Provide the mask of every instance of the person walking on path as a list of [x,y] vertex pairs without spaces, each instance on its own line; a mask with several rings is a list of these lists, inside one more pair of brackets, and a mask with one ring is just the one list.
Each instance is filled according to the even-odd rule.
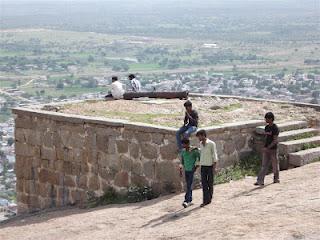
[[202,207],[211,203],[213,196],[213,189],[214,177],[216,166],[218,159],[217,150],[215,142],[214,142],[207,138],[207,135],[205,130],[199,130],[196,135],[198,138],[200,142],[200,155],[201,177],[201,181],[203,192],[203,203],[199,206]]
[[199,149],[190,147],[190,140],[188,139],[183,139],[182,142],[183,149],[181,155],[182,161],[180,167],[180,171],[182,175],[182,168],[184,168],[185,177],[186,185],[186,190],[185,197],[184,201],[182,205],[186,208],[187,207],[191,204],[192,200],[192,187],[193,183],[194,173],[196,170],[199,163],[200,156]]
[[272,112],[268,112],[265,116],[265,120],[267,124],[265,128],[265,142],[263,150],[263,157],[261,169],[259,173],[257,178],[257,182],[253,185],[259,186],[263,186],[264,184],[264,179],[269,169],[270,164],[271,162],[272,166],[274,177],[274,183],[280,183],[279,176],[279,164],[277,156],[277,152],[278,140],[279,130],[278,126],[274,123],[274,119],[275,119],[274,115]]
[[185,113],[184,124],[176,133],[176,140],[179,151],[180,153],[182,149],[182,146],[181,139],[185,138],[189,138],[191,134],[197,131],[199,116],[198,118],[198,114],[196,110],[193,110],[191,101],[187,100],[184,104],[185,109],[186,109]]

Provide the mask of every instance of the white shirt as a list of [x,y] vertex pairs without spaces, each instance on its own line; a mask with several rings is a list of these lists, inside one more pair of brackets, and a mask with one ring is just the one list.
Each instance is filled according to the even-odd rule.
[[212,141],[210,139],[206,139],[206,142],[204,146],[201,142],[200,145],[200,165],[203,166],[212,166],[213,164],[214,163],[218,161],[217,150],[216,144]]
[[118,81],[116,81],[111,84],[111,93],[113,98],[115,99],[119,99],[123,98],[123,95],[125,91],[123,88],[123,85]]
[[134,77],[131,81],[132,89],[134,92],[139,92],[141,89],[141,83],[135,78]]

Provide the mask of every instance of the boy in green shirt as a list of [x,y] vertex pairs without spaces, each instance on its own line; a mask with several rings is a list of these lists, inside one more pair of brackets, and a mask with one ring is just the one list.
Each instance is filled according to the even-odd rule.
[[182,161],[182,165],[180,165],[181,172],[183,167],[185,171],[185,179],[187,188],[186,189],[185,199],[183,203],[183,207],[188,207],[192,201],[192,188],[194,173],[198,165],[199,160],[200,158],[200,154],[198,149],[196,148],[192,148],[191,150],[189,139],[183,139],[182,142],[183,149],[181,153]]

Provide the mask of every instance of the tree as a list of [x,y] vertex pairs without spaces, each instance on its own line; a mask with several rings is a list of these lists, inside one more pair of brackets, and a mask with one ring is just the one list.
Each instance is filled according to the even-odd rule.
[[9,139],[8,137],[7,144],[10,146],[12,146],[14,142],[14,140],[11,136]]
[[60,81],[56,86],[57,91],[58,90],[60,90],[64,89],[64,83]]

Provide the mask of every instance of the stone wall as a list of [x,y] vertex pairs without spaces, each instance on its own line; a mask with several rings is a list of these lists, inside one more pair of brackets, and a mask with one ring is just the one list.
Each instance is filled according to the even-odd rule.
[[[78,116],[38,110],[18,108],[13,110],[15,117],[15,138],[16,164],[15,168],[17,179],[16,188],[17,192],[18,212],[23,213],[54,207],[60,207],[68,205],[83,205],[87,200],[87,191],[93,191],[99,196],[109,185],[120,191],[126,191],[128,186],[151,186],[153,190],[161,194],[181,191],[183,187],[183,179],[179,175],[175,133],[176,129],[143,124],[136,124],[125,121],[108,120],[100,118]],[[264,122],[258,121],[251,121],[246,123],[228,124],[217,127],[206,128],[209,137],[217,143],[220,160],[218,166],[223,167],[230,166],[244,156],[251,152],[253,148],[252,143],[255,127]],[[196,140],[193,136],[193,142],[197,144]]]

